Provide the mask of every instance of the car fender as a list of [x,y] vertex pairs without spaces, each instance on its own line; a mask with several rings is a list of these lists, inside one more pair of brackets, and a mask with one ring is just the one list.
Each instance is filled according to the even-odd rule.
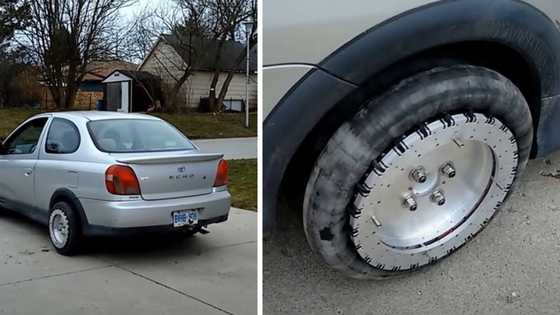
[[88,221],[84,210],[82,204],[77,196],[70,190],[66,188],[58,188],[53,194],[50,201],[49,206],[49,211],[55,203],[55,201],[61,198],[70,203],[73,208],[79,216],[81,222],[81,226],[84,227],[88,225]]

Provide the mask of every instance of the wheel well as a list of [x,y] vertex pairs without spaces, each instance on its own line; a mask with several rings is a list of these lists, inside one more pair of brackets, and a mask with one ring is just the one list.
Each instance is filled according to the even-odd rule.
[[[481,41],[477,42],[472,41],[441,46],[419,53],[400,61],[373,75],[353,93],[347,96],[327,113],[306,137],[290,161],[282,180],[278,203],[278,221],[280,225],[289,224],[296,218],[297,222],[301,222],[301,215],[294,215],[294,211],[300,213],[307,180],[316,160],[326,143],[343,122],[351,118],[367,100],[381,93],[406,78],[421,72],[440,66],[448,66],[460,64],[468,64],[486,67],[500,73],[512,81],[521,91],[529,104],[532,115],[535,130],[537,130],[541,106],[541,84],[536,67],[532,62],[511,48],[498,43]],[[536,151],[534,140],[533,155]]]
[[49,205],[49,211],[52,206],[58,202],[64,202],[68,203],[75,212],[79,216],[82,227],[83,226],[88,223],[82,206],[78,199],[74,196],[72,192],[64,190],[58,191],[54,193]]

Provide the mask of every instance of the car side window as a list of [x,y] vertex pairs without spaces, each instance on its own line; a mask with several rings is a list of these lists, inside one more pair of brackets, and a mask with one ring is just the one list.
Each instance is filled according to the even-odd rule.
[[67,154],[76,152],[80,144],[80,136],[78,128],[76,127],[74,123],[66,119],[59,118],[55,118],[51,124],[49,130],[46,143],[46,152],[53,154]]
[[39,141],[42,132],[49,118],[39,118],[31,121],[27,123],[23,126],[13,135],[5,142],[5,154],[32,154],[35,150]]

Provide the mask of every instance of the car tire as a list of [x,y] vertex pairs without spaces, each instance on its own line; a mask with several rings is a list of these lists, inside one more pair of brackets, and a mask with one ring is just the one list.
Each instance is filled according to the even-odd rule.
[[351,120],[344,123],[332,136],[317,159],[306,186],[303,216],[305,233],[310,247],[330,266],[353,278],[376,279],[399,275],[439,261],[465,244],[486,226],[508,196],[516,179],[525,167],[530,154],[533,137],[533,124],[529,107],[520,90],[509,80],[500,74],[485,68],[467,65],[433,68],[404,80],[383,94],[368,101]]
[[69,256],[77,254],[82,240],[80,221],[72,206],[66,202],[62,201],[54,204],[49,213],[49,220],[48,224],[50,241],[57,252],[62,255]]

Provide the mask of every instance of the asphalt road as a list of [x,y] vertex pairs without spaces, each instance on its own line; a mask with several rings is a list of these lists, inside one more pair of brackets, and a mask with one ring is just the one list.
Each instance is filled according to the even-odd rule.
[[46,315],[87,314],[151,315],[160,314],[257,314],[257,214],[252,212],[233,208],[228,222],[210,226],[211,233],[181,240],[170,238],[96,240],[89,243],[84,254],[71,258],[60,256],[53,251],[48,240],[47,229],[15,214],[0,210],[0,314],[42,314]]
[[202,152],[217,152],[224,153],[224,158],[229,160],[232,159],[257,159],[257,137],[250,137],[248,138],[237,138],[215,139],[197,140],[193,141],[200,147]]
[[524,174],[516,191],[488,227],[471,242],[450,257],[435,265],[397,279],[381,281],[361,281],[348,279],[322,265],[317,257],[310,252],[301,230],[295,226],[288,227],[276,236],[264,241],[264,314],[556,314],[560,313],[560,177],[552,177],[560,167],[560,154],[554,154],[549,161],[541,160],[532,161]]

